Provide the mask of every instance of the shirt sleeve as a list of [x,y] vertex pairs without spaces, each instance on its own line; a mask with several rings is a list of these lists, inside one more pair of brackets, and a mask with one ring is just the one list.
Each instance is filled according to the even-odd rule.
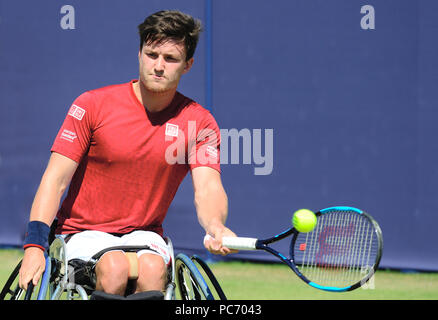
[[189,154],[188,153],[189,159],[190,171],[197,167],[205,166],[210,167],[220,172],[220,143],[221,139],[220,132],[218,125],[211,113],[209,111],[200,122],[199,127],[196,127],[196,133],[192,134],[190,132],[189,136],[195,137],[197,139],[190,139]]
[[58,133],[50,151],[59,153],[79,163],[84,155],[88,150],[92,134],[92,109],[93,103],[91,93],[87,92],[78,97],[73,103],[70,108]]

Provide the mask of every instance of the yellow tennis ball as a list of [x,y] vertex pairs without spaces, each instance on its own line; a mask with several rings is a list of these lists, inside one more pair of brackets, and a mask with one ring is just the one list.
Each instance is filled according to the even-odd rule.
[[300,209],[295,212],[293,216],[292,223],[296,230],[304,233],[312,231],[315,227],[317,223],[317,219],[315,215],[311,210],[305,209]]

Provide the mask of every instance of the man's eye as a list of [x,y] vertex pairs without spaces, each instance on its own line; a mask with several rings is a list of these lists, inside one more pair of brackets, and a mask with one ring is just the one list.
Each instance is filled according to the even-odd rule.
[[157,58],[157,54],[153,53],[146,53],[147,56],[151,58]]

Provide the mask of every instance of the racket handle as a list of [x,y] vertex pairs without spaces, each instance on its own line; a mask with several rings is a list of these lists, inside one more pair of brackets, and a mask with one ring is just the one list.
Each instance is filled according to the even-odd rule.
[[256,250],[256,246],[257,238],[239,237],[223,237],[222,240],[222,245],[231,249],[240,250]]

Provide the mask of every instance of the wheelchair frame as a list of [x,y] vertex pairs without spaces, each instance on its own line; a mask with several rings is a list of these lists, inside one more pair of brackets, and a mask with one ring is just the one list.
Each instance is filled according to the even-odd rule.
[[[8,299],[13,300],[59,300],[66,292],[66,300],[78,299],[87,301],[94,290],[93,271],[98,258],[106,252],[112,250],[122,250],[126,252],[136,252],[146,247],[138,247],[126,246],[110,247],[100,252],[87,262],[83,262],[84,271],[91,278],[85,283],[76,283],[75,275],[78,271],[66,257],[66,244],[62,236],[56,236],[51,243],[48,253],[45,253],[46,259],[46,268],[35,291],[31,282],[26,292],[18,286],[18,276],[22,261],[20,261],[11,274],[0,293],[0,300]],[[171,239],[166,238],[171,257],[171,264],[168,269],[168,278],[163,295],[165,300],[176,300],[175,290],[179,289],[181,300],[212,300],[217,299],[226,300],[226,296],[212,272],[205,261],[197,255],[189,257],[181,252],[175,256]],[[209,281],[205,280],[203,273],[207,277]]]

